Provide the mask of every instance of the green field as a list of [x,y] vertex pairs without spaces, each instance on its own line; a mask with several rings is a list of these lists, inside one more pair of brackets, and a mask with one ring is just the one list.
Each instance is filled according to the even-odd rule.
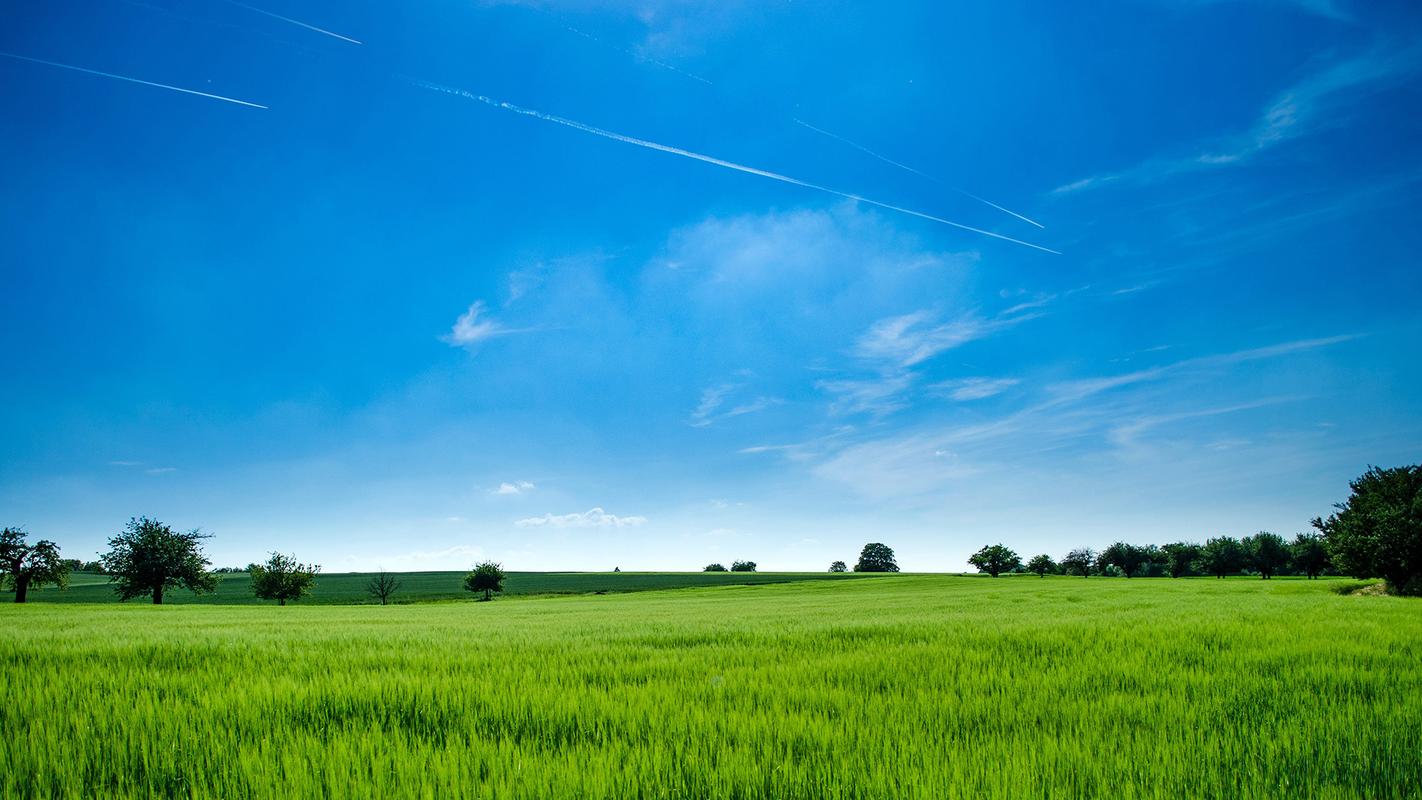
[[101,796],[286,797],[1100,797],[1416,797],[1422,782],[1422,601],[1332,593],[1328,580],[879,577],[861,579],[382,607],[74,605],[0,606],[0,729],[0,788],[7,797]]
[[[752,585],[812,580],[850,580],[864,576],[860,573],[679,573],[509,572],[504,585],[504,594],[517,595],[603,593],[733,585]],[[397,573],[401,588],[392,599],[393,603],[425,602],[440,600],[468,600],[473,596],[462,587],[467,570]],[[30,592],[30,602],[102,603],[119,602],[107,575],[74,572],[67,589],[61,590],[52,586]],[[319,575],[312,595],[300,600],[300,604],[333,604],[376,603],[365,590],[372,573],[336,573]],[[255,598],[250,587],[250,576],[246,573],[223,574],[216,593],[198,596],[183,590],[171,590],[164,596],[164,604],[276,604]],[[137,598],[129,603],[149,602]],[[0,601],[9,598],[0,593]]]

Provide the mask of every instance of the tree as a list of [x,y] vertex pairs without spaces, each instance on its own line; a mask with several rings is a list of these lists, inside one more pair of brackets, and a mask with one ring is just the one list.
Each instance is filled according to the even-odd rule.
[[1383,577],[1389,591],[1398,594],[1422,595],[1422,464],[1388,469],[1373,467],[1350,483],[1351,495],[1327,520],[1316,518],[1312,523],[1324,536],[1330,558],[1337,568],[1356,577]]
[[756,562],[739,560],[734,561],[730,569],[731,572],[754,572],[758,569]]
[[1108,565],[1113,565],[1119,568],[1126,577],[1130,578],[1139,573],[1149,558],[1149,553],[1140,547],[1119,541],[1109,546],[1098,555],[1098,566],[1103,568]]
[[496,592],[502,593],[502,583],[506,576],[500,564],[493,562],[483,562],[476,565],[472,571],[466,575],[464,582],[465,589],[472,592],[484,592],[484,601],[491,600],[491,593]]
[[1166,557],[1166,566],[1170,577],[1177,578],[1188,575],[1195,571],[1196,567],[1202,556],[1202,549],[1199,544],[1183,542],[1176,542],[1165,545],[1161,548]]
[[1055,573],[1057,569],[1057,565],[1049,555],[1043,554],[1039,554],[1031,559],[1026,566],[1028,570],[1037,574],[1041,577],[1050,572]]
[[252,570],[250,584],[253,592],[259,599],[276,600],[283,607],[289,600],[294,601],[310,593],[315,584],[315,576],[320,572],[320,566],[303,564],[297,562],[294,556],[273,552],[268,561]]
[[56,544],[48,540],[40,540],[32,545],[28,544],[25,531],[18,528],[5,528],[0,534],[0,585],[6,585],[15,591],[15,603],[26,603],[29,587],[39,588],[46,584],[53,584],[62,589],[67,586],[70,565],[60,557],[60,550]]
[[829,572],[834,573],[846,573],[848,570],[846,563],[842,561],[833,561],[829,568]]
[[703,572],[726,572],[727,570],[724,565],[717,563],[712,563],[703,568]]
[[854,568],[854,572],[900,572],[899,567],[896,562],[894,550],[883,543],[873,542],[865,544]]
[[1329,567],[1329,560],[1328,553],[1324,539],[1319,534],[1303,533],[1298,533],[1290,546],[1293,563],[1296,569],[1303,572],[1310,579],[1315,579]]
[[156,520],[143,517],[130,520],[123,532],[109,540],[110,551],[100,557],[105,571],[109,574],[122,601],[142,596],[151,596],[153,604],[161,604],[166,588],[183,587],[197,594],[214,592],[217,585],[217,576],[207,571],[210,564],[199,544],[209,536],[198,531],[180,532]]
[[1200,564],[1207,573],[1222,578],[1241,569],[1245,560],[1245,551],[1241,543],[1233,537],[1223,536],[1209,539],[1202,549]]
[[366,593],[378,600],[381,605],[386,605],[391,597],[401,587],[401,583],[392,575],[381,569],[368,580],[366,587]]
[[979,572],[987,572],[993,579],[1003,572],[1010,571],[1021,565],[1020,559],[1015,552],[1001,544],[984,547],[968,559],[968,562],[977,568]]
[[1261,532],[1254,536],[1248,537],[1242,542],[1248,562],[1260,575],[1262,579],[1268,579],[1288,566],[1290,551],[1284,539],[1276,534],[1265,532]]
[[1096,557],[1094,551],[1089,548],[1076,548],[1069,552],[1062,560],[1061,565],[1067,575],[1079,575],[1087,578],[1091,573]]

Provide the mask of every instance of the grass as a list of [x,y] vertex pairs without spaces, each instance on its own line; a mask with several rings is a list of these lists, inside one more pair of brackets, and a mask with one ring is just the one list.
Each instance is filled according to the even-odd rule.
[[945,576],[881,576],[866,579],[381,607],[38,605],[0,607],[0,792],[3,796],[783,798],[838,797],[1410,797],[1422,787],[1422,605],[1411,598],[1336,595],[1325,581],[1015,578],[994,580]]
[[[730,585],[751,585],[811,580],[853,580],[863,574],[799,573],[592,573],[510,572],[505,583],[504,593],[510,595],[603,593]],[[472,596],[462,586],[467,571],[397,573],[401,587],[392,599],[394,603],[424,602],[440,600],[466,600]],[[108,576],[91,573],[73,573],[68,589],[60,590],[51,586],[38,591],[31,589],[30,602],[99,603],[118,601]],[[312,595],[298,602],[302,604],[344,604],[377,602],[366,593],[366,586],[373,573],[331,573],[319,575]],[[217,593],[199,596],[181,589],[168,591],[164,598],[165,604],[195,604],[220,605],[273,603],[256,599],[250,590],[250,576],[246,573],[222,574]],[[129,603],[144,603],[143,598]],[[8,598],[0,593],[0,602]]]

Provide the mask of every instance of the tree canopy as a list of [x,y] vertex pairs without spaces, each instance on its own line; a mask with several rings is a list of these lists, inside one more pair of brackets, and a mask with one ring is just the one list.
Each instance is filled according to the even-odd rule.
[[725,566],[720,563],[711,563],[703,568],[703,572],[726,572],[727,570]]
[[209,536],[198,531],[180,532],[156,520],[144,517],[131,519],[123,532],[109,540],[110,551],[101,557],[105,572],[109,575],[121,600],[150,595],[154,604],[161,604],[167,588],[183,587],[197,594],[215,592],[218,577],[208,571],[210,562],[201,550],[200,543]]
[[1232,537],[1222,536],[1209,539],[1203,547],[1200,562],[1201,566],[1207,573],[1220,578],[1239,571],[1244,565],[1246,553],[1240,541]]
[[1091,548],[1077,548],[1070,551],[1061,561],[1061,566],[1067,575],[1078,575],[1087,578],[1091,573],[1092,568],[1095,563],[1096,555]]
[[1401,594],[1422,594],[1422,464],[1388,469],[1373,467],[1350,483],[1351,496],[1326,519],[1316,518],[1312,524],[1324,535],[1327,549],[1335,567],[1359,578],[1382,577],[1390,591]]
[[846,563],[838,560],[831,563],[829,568],[829,572],[834,573],[844,573],[848,571]]
[[1248,537],[1242,542],[1250,565],[1263,579],[1268,579],[1288,566],[1290,558],[1290,551],[1288,545],[1282,537],[1269,532],[1260,532],[1254,536]]
[[1126,578],[1130,578],[1139,573],[1142,567],[1149,559],[1149,555],[1144,548],[1124,542],[1117,541],[1106,548],[1098,555],[1098,566],[1103,568],[1108,565],[1113,565],[1119,568]]
[[730,568],[730,572],[754,572],[758,569],[756,562],[747,560],[735,560]]
[[968,559],[969,563],[977,568],[979,572],[986,573],[995,578],[1003,572],[1008,572],[1022,565],[1017,553],[1001,544],[984,547]]
[[1315,579],[1330,567],[1328,552],[1323,537],[1317,534],[1305,533],[1298,533],[1290,546],[1291,554],[1294,567],[1305,574],[1310,579]]
[[896,562],[894,550],[885,544],[876,542],[865,544],[854,568],[855,572],[899,572],[899,567]]
[[289,601],[295,601],[310,593],[315,584],[315,576],[320,572],[320,566],[303,564],[297,562],[294,556],[273,552],[266,564],[256,565],[251,571],[251,589],[259,599],[276,600],[282,607]]
[[26,534],[22,529],[6,527],[0,534],[0,584],[14,590],[16,603],[26,603],[29,588],[52,584],[64,588],[67,584],[71,564],[61,558],[58,546],[50,540],[40,540],[33,544],[28,543]]
[[483,562],[476,565],[472,571],[466,575],[464,583],[466,590],[473,592],[483,592],[485,601],[492,599],[491,595],[495,592],[502,593],[502,584],[506,576],[500,564],[493,562]]
[[1161,549],[1165,553],[1168,573],[1172,578],[1177,578],[1192,574],[1196,569],[1202,555],[1202,548],[1199,544],[1184,542],[1176,542],[1164,545]]
[[1049,573],[1055,573],[1057,569],[1057,565],[1053,559],[1047,554],[1039,554],[1030,559],[1026,566],[1028,570],[1037,574],[1042,577]]

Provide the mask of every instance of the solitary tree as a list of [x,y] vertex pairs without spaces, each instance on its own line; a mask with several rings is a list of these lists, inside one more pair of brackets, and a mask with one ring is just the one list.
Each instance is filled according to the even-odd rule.
[[381,569],[368,580],[366,587],[366,593],[379,601],[381,605],[386,605],[395,592],[401,587],[401,583],[392,575]]
[[985,572],[995,579],[999,574],[1015,569],[1021,565],[1020,559],[1015,552],[1001,544],[984,547],[968,559],[968,562],[977,568],[979,572]]
[[731,572],[755,572],[757,569],[757,562],[745,560],[746,561],[739,560],[734,561],[730,569]]
[[1245,560],[1245,551],[1239,540],[1226,536],[1210,538],[1202,548],[1201,565],[1206,572],[1219,578],[1240,571]]
[[1070,551],[1062,560],[1061,565],[1067,575],[1079,575],[1087,578],[1091,573],[1097,555],[1089,548],[1077,548]]
[[1265,532],[1261,532],[1254,536],[1248,537],[1242,542],[1250,565],[1258,572],[1263,579],[1268,579],[1288,566],[1290,551],[1284,539],[1276,534]]
[[1031,559],[1026,566],[1028,570],[1037,574],[1041,577],[1050,572],[1054,573],[1057,569],[1057,565],[1049,555],[1045,554],[1039,554]]
[[725,572],[728,570],[720,563],[712,563],[703,568],[703,572]]
[[1170,577],[1177,578],[1191,574],[1195,569],[1201,557],[1202,549],[1198,544],[1183,542],[1177,542],[1164,545],[1161,549],[1166,555],[1166,564]]
[[297,562],[294,556],[273,552],[266,563],[255,567],[251,572],[251,589],[259,599],[276,600],[283,607],[289,600],[294,601],[310,593],[314,587],[316,574],[320,572],[320,566],[303,564]]
[[1422,464],[1388,469],[1373,467],[1349,484],[1353,492],[1346,502],[1336,505],[1337,511],[1327,519],[1315,519],[1312,524],[1323,533],[1332,562],[1340,570],[1358,577],[1383,577],[1390,592],[1401,594],[1422,594]]
[[1143,548],[1119,541],[1109,546],[1098,555],[1098,566],[1103,568],[1108,565],[1113,565],[1119,568],[1126,577],[1130,578],[1139,573],[1143,565],[1147,562],[1149,555]]
[[172,587],[184,587],[197,594],[214,592],[217,585],[217,576],[207,571],[210,563],[200,548],[200,541],[210,537],[195,530],[183,533],[155,520],[144,517],[130,520],[124,531],[109,540],[110,551],[100,557],[105,571],[109,575],[121,600],[150,595],[154,604],[162,604],[165,589]]
[[899,567],[896,562],[894,550],[883,543],[874,542],[865,544],[854,568],[855,572],[900,572]]
[[506,576],[500,564],[493,562],[483,562],[476,565],[472,571],[466,575],[464,582],[465,589],[472,592],[483,592],[485,601],[491,600],[491,593],[496,592],[502,593],[502,583]]
[[1329,558],[1324,540],[1320,535],[1308,533],[1298,533],[1290,546],[1292,559],[1296,570],[1301,571],[1310,579],[1315,579],[1329,567]]
[[49,540],[41,540],[32,545],[27,543],[25,531],[17,528],[5,528],[0,534],[0,585],[14,589],[16,603],[26,603],[28,591],[31,586],[39,588],[46,584],[53,584],[63,588],[67,585],[70,564],[60,558],[59,547]]
[[842,561],[833,561],[829,568],[829,572],[834,573],[846,573],[848,570],[846,563]]

